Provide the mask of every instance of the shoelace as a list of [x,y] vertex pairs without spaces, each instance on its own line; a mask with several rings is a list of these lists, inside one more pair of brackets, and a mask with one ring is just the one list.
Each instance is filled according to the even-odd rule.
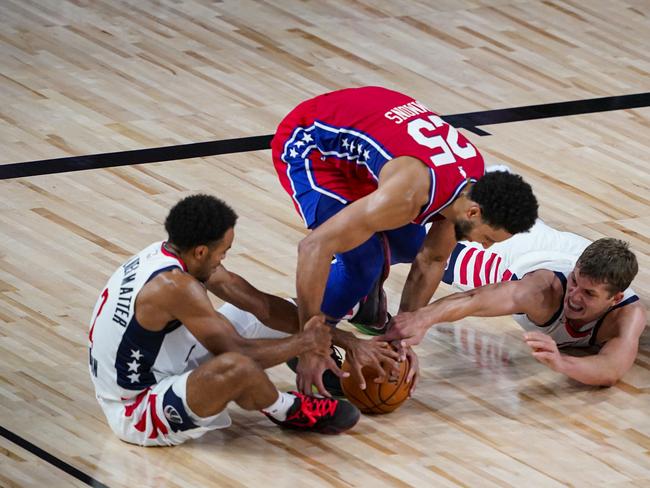
[[309,426],[313,426],[317,421],[318,419],[328,415],[334,415],[338,401],[325,398],[321,399],[307,396],[306,395],[298,394],[299,398],[301,399],[301,403],[299,412],[309,421]]

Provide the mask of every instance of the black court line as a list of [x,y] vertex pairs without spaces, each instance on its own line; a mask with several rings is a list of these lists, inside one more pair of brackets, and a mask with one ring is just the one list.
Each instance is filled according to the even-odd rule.
[[17,445],[37,456],[43,460],[56,467],[91,487],[104,488],[109,488],[104,484],[51,454],[1,426],[0,427],[0,435]]
[[[250,137],[137,150],[69,157],[0,165],[0,180],[23,177],[58,173],[184,159],[269,149],[272,135]],[[538,119],[644,107],[650,106],[650,92],[643,93],[518,107],[448,115],[441,117],[455,127],[467,129],[482,137],[490,134],[477,126],[489,125]]]

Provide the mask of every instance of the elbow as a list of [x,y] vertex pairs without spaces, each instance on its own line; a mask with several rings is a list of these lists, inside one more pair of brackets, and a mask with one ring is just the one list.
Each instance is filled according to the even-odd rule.
[[312,232],[298,243],[298,257],[299,261],[312,259],[323,254],[329,253],[329,255],[333,255],[335,251],[330,252],[329,250],[325,248],[324,244],[317,234],[318,233]]
[[611,387],[615,385],[620,379],[622,375],[609,374],[605,375],[585,381],[583,379],[582,383],[590,386],[605,387]]
[[423,248],[418,254],[415,259],[415,263],[422,269],[428,269],[434,267],[445,267],[449,256],[438,253],[432,252],[428,252]]
[[621,374],[611,374],[605,376],[598,381],[597,386],[606,387],[611,387],[615,385],[621,379],[623,375]]
[[305,256],[311,254],[318,244],[313,237],[313,232],[300,241],[298,245],[298,256]]

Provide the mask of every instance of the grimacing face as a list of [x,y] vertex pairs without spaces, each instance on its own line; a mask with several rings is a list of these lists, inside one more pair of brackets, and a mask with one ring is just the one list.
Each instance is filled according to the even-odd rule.
[[620,301],[624,297],[622,292],[611,295],[606,283],[600,283],[586,276],[581,275],[578,267],[575,267],[573,271],[569,274],[567,281],[567,289],[564,300],[565,317],[570,320],[586,323],[596,319],[603,315],[608,309]]

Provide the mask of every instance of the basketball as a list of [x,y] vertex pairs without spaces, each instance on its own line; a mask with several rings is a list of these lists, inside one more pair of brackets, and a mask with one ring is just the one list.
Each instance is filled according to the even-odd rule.
[[363,368],[362,373],[366,382],[366,389],[362,390],[352,375],[349,363],[345,361],[342,366],[343,371],[349,372],[350,376],[341,380],[342,390],[349,401],[359,408],[362,413],[367,414],[384,414],[392,412],[401,406],[408,398],[409,391],[411,384],[406,382],[407,374],[409,370],[409,362],[407,358],[405,361],[400,362],[400,367],[399,374],[396,379],[392,381],[389,379],[383,383],[375,383],[376,373],[368,368]]

